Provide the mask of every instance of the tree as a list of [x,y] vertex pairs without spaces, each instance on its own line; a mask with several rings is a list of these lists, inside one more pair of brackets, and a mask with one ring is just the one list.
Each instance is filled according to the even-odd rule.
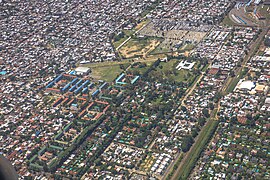
[[265,38],[264,44],[266,44],[264,45],[270,47],[270,37],[266,37],[268,38]]
[[214,108],[214,104],[213,103],[209,103],[209,107],[212,111]]
[[101,159],[99,158],[97,158],[94,162],[96,166],[100,166],[101,164]]
[[183,152],[187,152],[190,148],[194,142],[194,140],[190,135],[185,137],[184,136],[181,146],[181,148]]
[[187,111],[187,108],[185,106],[181,106],[181,110],[185,112]]
[[222,94],[223,93],[219,92],[215,95],[214,100],[215,104],[216,103],[221,99],[222,95]]
[[209,110],[205,108],[202,110],[203,115],[207,118],[209,118],[210,117]]
[[235,77],[235,73],[232,69],[232,71],[230,71],[230,75],[231,77]]
[[232,124],[233,123],[237,123],[238,121],[236,116],[233,116],[231,119]]
[[124,70],[124,65],[122,64],[118,65],[120,66],[120,69]]
[[193,138],[195,138],[198,134],[197,130],[195,129],[193,129],[191,133]]
[[252,120],[253,119],[252,114],[247,114],[246,116],[248,120]]
[[199,125],[202,126],[204,125],[206,121],[205,117],[200,117],[198,120]]

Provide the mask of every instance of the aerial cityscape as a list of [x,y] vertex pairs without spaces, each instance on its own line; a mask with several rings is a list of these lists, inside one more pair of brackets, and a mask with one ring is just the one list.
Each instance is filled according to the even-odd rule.
[[[270,179],[270,0],[119,0],[115,1],[103,0],[0,0],[0,146],[0,157],[4,157],[14,168],[18,179],[28,179],[43,180],[51,179],[150,180],[183,180],[187,179],[244,180],[250,179],[265,180]],[[0,178],[2,163],[6,163],[0,159]]]

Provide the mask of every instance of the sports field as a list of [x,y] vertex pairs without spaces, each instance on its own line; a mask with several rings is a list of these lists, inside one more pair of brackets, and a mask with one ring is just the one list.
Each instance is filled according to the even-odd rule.
[[105,62],[103,63],[84,65],[91,68],[91,77],[98,80],[103,80],[108,82],[112,82],[120,73],[128,67],[131,63],[126,61],[127,62]]

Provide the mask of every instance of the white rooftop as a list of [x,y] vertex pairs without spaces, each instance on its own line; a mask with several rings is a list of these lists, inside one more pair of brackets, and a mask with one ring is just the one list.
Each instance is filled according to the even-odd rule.
[[236,89],[245,90],[249,90],[250,91],[256,87],[256,83],[249,80],[245,81],[243,79],[241,80],[240,80],[236,87]]
[[77,67],[75,70],[76,72],[81,73],[85,73],[89,72],[90,68],[86,67]]
[[192,62],[182,61],[176,66],[177,71],[178,70],[185,69],[189,70],[192,69],[195,64],[195,62],[190,63]]

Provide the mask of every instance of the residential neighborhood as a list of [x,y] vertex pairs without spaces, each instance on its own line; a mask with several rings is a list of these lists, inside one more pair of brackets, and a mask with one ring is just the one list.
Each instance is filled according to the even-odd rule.
[[120,1],[89,0],[23,1],[0,1],[0,17],[1,24],[0,55],[0,156],[10,162],[18,179],[106,179],[110,180],[139,179],[143,180],[196,179],[269,179],[270,139],[270,12],[269,1],[211,0],[191,0],[187,1],[169,0]]
[[267,52],[269,47],[263,47],[264,51],[260,56],[260,52],[248,61],[245,73],[234,90],[230,93],[222,98],[220,102],[221,110],[220,108],[219,115],[220,123],[214,137],[198,162],[196,167],[192,175],[194,179],[206,178],[213,177],[217,179],[237,179],[240,177],[263,179],[269,179],[269,137],[269,111],[269,69],[270,71],[269,61],[267,61]]

